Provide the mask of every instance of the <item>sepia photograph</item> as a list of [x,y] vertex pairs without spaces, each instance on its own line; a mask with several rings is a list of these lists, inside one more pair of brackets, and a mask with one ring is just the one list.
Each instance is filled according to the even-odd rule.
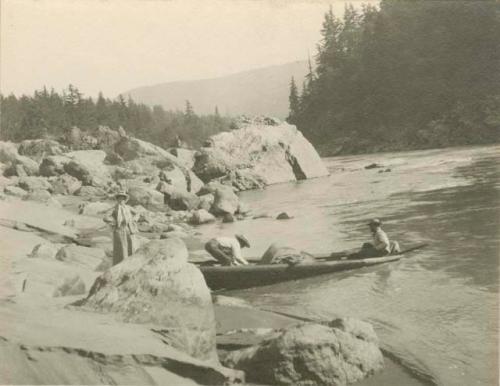
[[358,386],[499,386],[500,177],[500,1],[485,0],[0,0],[0,385],[148,385],[171,386],[213,385]]

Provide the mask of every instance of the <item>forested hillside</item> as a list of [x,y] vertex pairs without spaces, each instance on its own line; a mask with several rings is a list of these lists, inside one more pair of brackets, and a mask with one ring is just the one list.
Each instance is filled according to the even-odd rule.
[[322,39],[318,45],[315,60],[303,85],[292,79],[290,90],[290,107],[289,122],[296,124],[324,155],[490,143],[500,141],[500,3],[493,1],[394,1],[382,0],[379,8],[368,6],[359,11],[348,5],[341,20],[330,11],[326,13],[321,31]]
[[46,89],[35,91],[33,96],[24,96],[18,97],[11,95],[5,97],[0,94],[0,108],[1,114],[0,139],[4,140],[19,141],[26,139],[45,137],[57,138],[66,135],[74,126],[87,132],[96,129],[100,124],[115,129],[122,127],[129,133],[137,137],[165,147],[171,146],[180,139],[188,145],[194,147],[200,146],[209,136],[219,132],[229,130],[232,124],[232,120],[219,115],[216,109],[212,115],[198,116],[190,102],[185,100],[185,111],[168,111],[160,106],[151,107],[136,103],[131,99],[125,100],[122,96],[115,100],[105,99],[101,93],[95,101],[91,98],[85,98],[75,86],[71,85],[60,94],[53,90],[49,91]]
[[288,110],[287,96],[289,80],[292,76],[297,79],[303,79],[307,71],[307,61],[297,61],[280,65],[270,66],[211,79],[172,82],[137,88],[121,94],[126,97],[130,95],[136,102],[144,103],[150,106],[161,105],[167,110],[183,108],[186,99],[196,106],[196,111],[201,114],[211,114],[217,106],[221,114],[226,116],[251,115],[265,115],[283,119],[287,116]]

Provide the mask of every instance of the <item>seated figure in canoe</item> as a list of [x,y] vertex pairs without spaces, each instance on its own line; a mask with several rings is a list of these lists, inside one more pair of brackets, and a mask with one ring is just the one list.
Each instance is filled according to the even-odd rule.
[[364,243],[360,251],[348,257],[357,258],[382,257],[391,254],[396,254],[400,252],[400,248],[398,242],[394,241],[391,242],[385,232],[382,228],[382,222],[378,219],[372,219],[368,224],[372,235],[373,243]]
[[206,251],[220,263],[223,265],[228,266],[246,265],[249,263],[242,257],[241,248],[250,247],[249,241],[242,235],[237,234],[233,237],[217,237],[210,240],[205,244]]

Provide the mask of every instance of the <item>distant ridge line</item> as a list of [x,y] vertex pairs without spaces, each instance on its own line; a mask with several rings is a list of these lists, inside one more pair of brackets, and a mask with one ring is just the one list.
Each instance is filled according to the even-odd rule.
[[299,87],[308,71],[307,60],[298,60],[292,62],[246,70],[219,77],[201,79],[166,82],[131,89],[120,94],[124,96],[130,96],[134,101],[150,105],[160,105],[169,110],[184,109],[185,101],[189,100],[198,114],[212,114],[216,106],[222,115],[268,115],[283,119],[288,115],[288,105],[289,83],[293,75]]

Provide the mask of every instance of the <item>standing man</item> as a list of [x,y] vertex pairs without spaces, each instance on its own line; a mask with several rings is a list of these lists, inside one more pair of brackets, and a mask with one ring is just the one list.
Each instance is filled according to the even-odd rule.
[[207,252],[223,265],[227,266],[236,265],[246,265],[249,263],[242,257],[241,248],[250,247],[249,241],[242,235],[237,234],[233,237],[217,237],[212,239],[205,244],[205,248]]

